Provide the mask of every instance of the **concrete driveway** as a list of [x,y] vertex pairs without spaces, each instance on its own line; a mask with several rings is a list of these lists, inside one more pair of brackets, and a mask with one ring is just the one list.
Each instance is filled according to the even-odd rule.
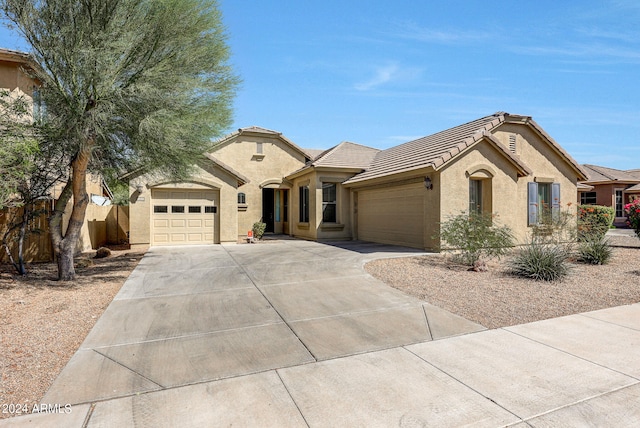
[[482,330],[480,326],[408,296],[376,280],[364,272],[362,265],[369,259],[422,254],[412,249],[357,242],[329,245],[297,240],[263,241],[254,245],[228,245],[188,247],[154,247],[147,253],[44,398],[45,403],[84,403],[294,366],[349,355],[427,341],[433,338]]
[[41,402],[51,405],[71,404],[72,412],[26,416],[0,422],[0,426],[78,426],[364,426],[523,426],[576,425],[596,420],[595,425],[633,426],[640,422],[640,363],[636,357],[640,344],[640,304],[491,331],[399,292],[366,275],[361,266],[370,259],[421,254],[409,249],[356,242],[328,245],[294,239],[256,244],[150,249]]

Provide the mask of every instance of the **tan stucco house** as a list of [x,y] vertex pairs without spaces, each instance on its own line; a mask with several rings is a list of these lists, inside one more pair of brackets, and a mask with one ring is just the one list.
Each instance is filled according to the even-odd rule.
[[578,181],[587,179],[584,169],[530,117],[499,112],[383,151],[346,141],[319,154],[301,148],[277,132],[257,127],[243,128],[219,141],[188,183],[171,183],[141,175],[130,180],[131,203],[130,214],[131,244],[172,245],[234,242],[245,235],[255,221],[263,220],[267,225],[267,231],[316,240],[354,239],[438,250],[440,242],[436,237],[440,223],[452,215],[471,210],[498,214],[502,223],[511,227],[519,239],[524,240],[531,226],[543,220],[541,209],[567,209],[567,203],[575,201]]
[[626,221],[626,216],[624,212],[624,205],[640,197],[640,170],[621,170],[595,165],[585,164],[581,166],[586,172],[588,179],[579,183],[578,192],[578,202],[582,204],[599,205],[613,207],[615,212],[614,224],[619,225],[625,225]]

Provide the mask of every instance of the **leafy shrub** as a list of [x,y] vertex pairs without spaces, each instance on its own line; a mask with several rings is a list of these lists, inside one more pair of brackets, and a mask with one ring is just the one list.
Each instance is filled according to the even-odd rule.
[[635,230],[636,235],[640,238],[640,199],[637,199],[632,202],[624,206],[624,210],[628,218],[627,222],[629,226]]
[[577,233],[577,226],[576,215],[571,203],[568,203],[566,209],[551,210],[544,210],[539,219],[539,223],[530,227],[532,243],[541,244],[570,245],[576,241]]
[[579,205],[577,210],[578,220],[578,240],[587,240],[596,239],[599,237],[604,237],[608,229],[612,226],[614,219],[614,208],[610,207],[594,205]]
[[266,229],[266,224],[261,222],[255,222],[252,227],[252,231],[255,239],[261,239]]
[[532,242],[520,249],[516,256],[509,261],[508,266],[510,272],[515,275],[536,280],[551,281],[560,280],[567,276],[570,271],[570,267],[568,260],[571,253],[566,246],[551,244],[543,244]]
[[469,266],[477,267],[483,264],[486,259],[504,256],[514,244],[514,237],[509,227],[495,224],[495,216],[488,213],[467,213],[463,211],[441,224],[440,236],[448,245],[442,249],[458,249],[460,253],[454,255],[455,260]]
[[589,264],[596,265],[600,265],[607,264],[610,260],[612,256],[612,250],[608,243],[608,240],[603,237],[594,237],[596,236],[586,239],[581,242],[578,247],[578,261]]

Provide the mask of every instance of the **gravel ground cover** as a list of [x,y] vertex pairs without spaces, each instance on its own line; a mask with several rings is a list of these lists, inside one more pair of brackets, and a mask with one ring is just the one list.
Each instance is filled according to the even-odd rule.
[[77,280],[71,283],[60,283],[55,280],[57,273],[56,266],[51,263],[30,264],[26,277],[15,276],[10,265],[0,265],[0,418],[15,416],[15,405],[25,406],[29,409],[42,398],[53,381],[77,349],[141,258],[143,252],[121,251],[113,251],[111,256],[101,259],[91,259],[92,254],[85,254],[77,262],[77,271]]
[[507,273],[506,259],[490,261],[488,272],[469,271],[466,266],[452,264],[448,255],[438,254],[416,257],[379,260],[368,263],[365,268],[368,273],[397,289],[489,328],[497,328],[583,312],[640,302],[640,239],[633,237],[617,237],[610,240],[614,250],[612,261],[606,265],[588,265],[572,262],[572,271],[569,277],[559,282],[545,282],[515,277]]

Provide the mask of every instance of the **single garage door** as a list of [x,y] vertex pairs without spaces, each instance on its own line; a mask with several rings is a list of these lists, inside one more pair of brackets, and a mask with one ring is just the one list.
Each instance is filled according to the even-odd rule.
[[424,232],[424,186],[421,182],[413,184],[359,191],[357,199],[358,203],[357,232],[360,240],[421,248],[425,248],[423,236]]
[[211,190],[188,190],[174,189],[168,190],[152,189],[152,245],[185,245],[208,244],[216,243],[215,228],[215,216],[218,211],[215,203],[217,191]]

